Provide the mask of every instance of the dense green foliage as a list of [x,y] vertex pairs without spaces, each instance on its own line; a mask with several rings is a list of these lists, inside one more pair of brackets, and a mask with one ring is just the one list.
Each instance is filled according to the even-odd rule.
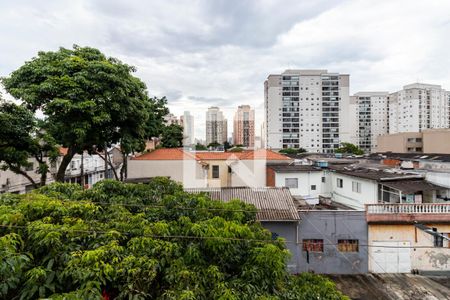
[[244,148],[235,146],[236,147],[234,147],[230,149],[228,149],[228,152],[240,152],[244,151]]
[[341,147],[336,150],[336,153],[360,155],[364,154],[364,151],[357,146],[353,144],[344,142],[342,144],[341,142]]
[[171,124],[163,128],[161,139],[161,146],[165,148],[175,148],[183,146],[183,127],[177,124]]
[[17,99],[21,100],[27,108],[33,113],[40,109],[44,114],[47,124],[45,130],[58,144],[69,149],[59,165],[56,177],[57,181],[63,181],[65,171],[73,156],[85,150],[90,153],[100,151],[113,144],[122,142],[125,151],[141,148],[145,142],[146,137],[159,129],[161,121],[158,114],[167,112],[164,106],[165,100],[160,101],[148,97],[145,84],[139,79],[133,75],[135,68],[123,63],[117,59],[107,57],[97,49],[86,47],[73,46],[73,50],[62,48],[54,52],[39,52],[37,56],[23,65],[8,77],[2,80],[6,90]]
[[303,148],[284,148],[286,149],[282,149],[278,152],[280,153],[285,154],[295,154],[306,153],[307,151]]
[[202,151],[208,150],[209,149],[205,146],[199,143],[198,142],[195,146],[195,150]]
[[0,195],[0,299],[32,299],[41,298],[64,299],[101,299],[102,295],[115,299],[347,299],[337,292],[332,283],[322,277],[310,274],[291,276],[286,273],[286,261],[288,253],[281,240],[271,240],[271,234],[255,222],[255,207],[236,201],[228,202],[212,201],[206,196],[185,193],[179,185],[161,177],[146,185],[125,184],[117,181],[106,180],[99,183],[89,190],[82,190],[79,186],[59,183],[46,186],[30,194],[21,196],[8,194]]

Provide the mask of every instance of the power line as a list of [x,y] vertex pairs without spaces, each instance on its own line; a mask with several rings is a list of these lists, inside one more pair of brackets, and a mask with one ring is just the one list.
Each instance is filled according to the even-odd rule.
[[[174,235],[160,235],[142,234],[137,235],[143,237],[148,237],[160,239],[183,239],[196,240],[194,239],[203,240],[218,240],[239,241],[254,242],[271,243],[275,243],[277,240],[265,240],[257,239],[241,238],[229,237],[207,236]],[[114,231],[120,234],[127,235],[131,235],[136,236],[137,234],[132,232],[120,231],[113,228],[109,230],[85,230],[57,228],[39,228],[38,230],[53,232],[79,233],[100,234],[106,234],[110,233]],[[414,249],[437,249],[435,248],[450,250],[450,248],[429,246],[391,246],[381,245],[359,244],[360,247],[385,248],[392,248],[401,249],[405,248]],[[0,225],[1,228],[5,228],[12,229],[10,228],[25,229],[32,226],[20,225]],[[295,241],[283,240],[284,243],[293,244],[301,244]],[[321,243],[321,245],[334,246],[339,246],[335,243]],[[42,223],[48,225],[56,225],[54,224]]]

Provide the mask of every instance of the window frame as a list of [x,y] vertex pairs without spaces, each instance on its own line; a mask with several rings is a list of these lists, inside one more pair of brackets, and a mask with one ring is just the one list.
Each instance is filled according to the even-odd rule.
[[213,179],[216,179],[220,178],[220,166],[218,165],[212,165],[211,175]]
[[[293,188],[297,189],[298,187],[298,178],[294,177],[295,178],[285,178],[285,187],[289,188]],[[288,184],[288,180],[295,180],[295,186],[290,186],[292,185]]]
[[357,239],[338,239],[337,246],[337,250],[340,252],[350,252],[352,253],[359,252],[359,240]]
[[312,252],[323,253],[324,251],[324,240],[322,239],[303,239],[302,242],[302,251],[307,251]]
[[338,188],[343,188],[343,179],[341,178],[337,178],[336,185]]

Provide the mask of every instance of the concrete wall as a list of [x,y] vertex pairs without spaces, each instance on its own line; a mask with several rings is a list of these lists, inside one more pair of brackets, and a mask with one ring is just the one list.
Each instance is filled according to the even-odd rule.
[[[423,272],[450,272],[450,251],[448,242],[444,241],[444,247],[441,248],[433,247],[433,236],[415,228],[413,225],[387,225],[369,224],[368,233],[369,241],[369,245],[376,241],[396,241],[409,243],[411,247],[421,247],[425,246],[430,248],[411,248],[409,252],[411,260],[411,269],[417,269]],[[439,233],[450,233],[450,224],[425,224],[429,227],[436,227]],[[369,270],[374,270],[376,262],[369,258]],[[369,249],[369,253],[371,253],[377,249],[371,248]]]
[[207,187],[207,176],[206,172],[199,163],[194,160],[128,160],[128,179],[139,178],[145,178],[161,176],[162,177],[168,177],[173,180],[183,184],[186,188],[193,187]]
[[423,153],[431,153],[450,154],[450,129],[435,129],[423,131]]
[[[286,173],[281,173],[279,172],[275,173],[275,187],[285,187],[285,178],[298,178],[298,188],[290,188],[290,191],[293,196],[309,196],[318,197],[319,194],[324,194],[324,185],[322,182],[323,171],[316,171],[312,172],[308,172]],[[312,190],[311,185],[315,185],[316,189]]]
[[[299,225],[298,272],[311,271],[321,274],[351,274],[366,273],[368,270],[368,260],[367,247],[362,246],[367,244],[367,225],[364,211],[336,211],[315,210],[311,211],[299,211],[300,219]],[[307,254],[302,248],[302,243],[303,239],[323,239],[324,243],[324,253],[312,252],[309,253],[309,264],[307,261]],[[339,252],[336,245],[339,239],[357,239],[359,242],[359,252]]]
[[[418,132],[403,132],[405,133],[400,133],[384,135],[377,137],[377,152],[387,152],[389,151],[399,153],[415,152],[417,151],[408,151],[408,148],[421,149],[422,150],[417,152],[423,152],[423,148],[423,142],[408,142],[408,138],[422,138],[422,133]],[[431,151],[437,153],[439,152]]]
[[286,248],[291,252],[291,257],[287,264],[287,267],[290,273],[298,273],[299,266],[298,265],[299,247],[297,235],[298,223],[296,222],[261,222],[262,226],[274,234],[280,237],[285,239],[286,243]]

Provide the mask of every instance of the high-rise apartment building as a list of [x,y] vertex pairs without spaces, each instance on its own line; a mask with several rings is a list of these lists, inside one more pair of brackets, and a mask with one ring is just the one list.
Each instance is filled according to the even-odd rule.
[[419,83],[415,83],[404,86],[402,90],[389,95],[388,110],[389,108],[389,133],[408,132],[419,132],[425,129],[442,128],[450,128],[449,111],[449,105],[450,101],[449,92],[442,89],[440,85],[436,85]]
[[255,113],[253,109],[248,105],[241,105],[236,112],[234,117],[233,128],[233,143],[236,145],[241,145],[245,147],[253,148],[255,139],[255,129],[254,125],[255,121]]
[[180,122],[183,127],[183,136],[184,134],[183,145],[186,146],[193,145],[195,141],[194,138],[194,118],[190,113],[189,111],[184,111],[184,113],[180,118]]
[[376,151],[377,147],[377,138],[380,136],[388,133],[388,126],[389,122],[388,115],[388,104],[389,92],[360,92],[351,97],[351,105],[356,105],[356,115],[355,115],[357,126],[356,128],[357,144],[362,150],[368,153]]
[[334,73],[329,73],[325,70],[287,70],[280,75],[269,75],[265,83],[265,147],[274,149],[289,148],[303,148],[310,152],[319,152],[332,153],[339,147],[341,142],[355,142],[356,137],[354,132],[355,124],[354,118],[350,118],[349,75]]
[[177,124],[180,125],[180,121],[174,114],[170,113],[163,117],[165,125]]
[[221,144],[227,141],[227,120],[224,116],[222,112],[218,107],[210,107],[206,113],[206,145],[208,145],[215,142]]

